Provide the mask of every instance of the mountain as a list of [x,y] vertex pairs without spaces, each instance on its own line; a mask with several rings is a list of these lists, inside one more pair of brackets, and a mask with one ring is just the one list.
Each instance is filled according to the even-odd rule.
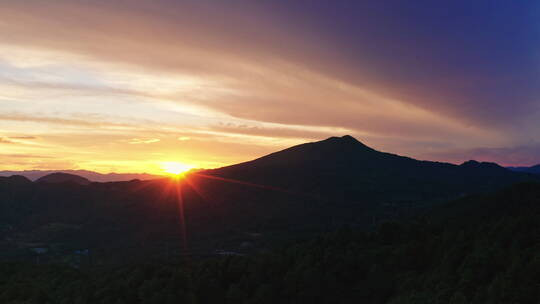
[[0,176],[6,176],[19,175],[24,176],[33,181],[34,181],[46,175],[53,173],[59,172],[77,175],[88,179],[92,181],[99,182],[129,181],[134,179],[145,180],[160,178],[161,176],[151,174],[143,173],[110,173],[104,174],[96,172],[85,170],[27,170],[23,171],[0,171]]
[[92,182],[83,177],[77,175],[65,173],[57,172],[56,173],[52,173],[47,175],[40,178],[35,181],[37,183],[73,183],[81,185],[87,185],[91,183]]
[[508,167],[508,169],[514,171],[519,172],[523,172],[535,174],[540,175],[540,164],[537,165],[529,167]]
[[0,176],[0,181],[4,182],[11,185],[23,185],[33,183],[29,179],[23,176],[19,175],[13,175],[8,177]]
[[296,190],[318,196],[330,197],[334,199],[353,199],[364,198],[384,200],[402,201],[459,195],[466,193],[488,191],[507,184],[534,179],[535,178],[527,174],[513,172],[493,163],[482,163],[475,161],[469,161],[459,165],[437,162],[415,160],[411,158],[377,151],[367,146],[350,136],[332,137],[322,141],[298,145],[254,160],[218,169],[203,171],[201,174],[254,183],[291,190]]
[[460,165],[464,168],[475,169],[479,169],[490,170],[493,172],[502,172],[507,170],[507,169],[495,163],[491,162],[479,162],[475,160],[469,160]]
[[267,249],[276,245],[307,238],[345,226],[361,230],[371,230],[381,222],[417,215],[427,209],[470,193],[485,192],[518,182],[540,179],[530,174],[510,171],[495,164],[470,161],[461,165],[424,161],[377,151],[347,135],[295,146],[248,162],[217,169],[193,172],[178,180],[165,178],[145,181],[134,180],[127,182],[91,183],[83,187],[75,183],[7,182],[13,178],[0,179],[0,226],[11,228],[0,231],[0,259],[32,257],[31,248],[49,248],[48,260],[55,261],[76,258],[74,252],[86,249],[91,249],[93,261],[123,263],[129,260],[183,253],[206,257],[220,253],[247,254]]

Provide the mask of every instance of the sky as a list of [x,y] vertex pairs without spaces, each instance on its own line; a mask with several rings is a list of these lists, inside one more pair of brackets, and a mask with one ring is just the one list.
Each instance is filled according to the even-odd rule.
[[294,1],[206,0],[108,0],[0,0],[0,170],[44,169],[86,169],[101,172],[161,172],[165,163],[177,162],[191,167],[212,168],[248,160],[300,143],[349,134],[375,149],[423,159],[459,163],[471,159],[497,162],[503,165],[531,165],[540,163],[540,15],[538,1],[382,1],[298,0]]

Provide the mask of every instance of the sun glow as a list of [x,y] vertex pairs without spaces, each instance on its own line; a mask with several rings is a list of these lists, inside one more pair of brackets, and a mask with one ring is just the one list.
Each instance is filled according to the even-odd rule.
[[161,165],[162,169],[167,173],[171,175],[180,175],[194,168],[192,166],[177,162],[162,162]]

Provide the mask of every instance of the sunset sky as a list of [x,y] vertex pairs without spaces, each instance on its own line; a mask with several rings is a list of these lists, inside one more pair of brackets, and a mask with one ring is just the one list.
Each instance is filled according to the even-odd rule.
[[294,1],[156,0],[66,0],[41,1],[0,0],[0,170],[42,169],[87,169],[102,172],[161,172],[164,163],[178,162],[189,166],[211,168],[247,160],[299,143],[349,134],[375,149],[418,158],[459,163],[469,159],[498,162],[504,165],[531,165],[540,163],[540,5],[537,1],[346,1],[298,0]]

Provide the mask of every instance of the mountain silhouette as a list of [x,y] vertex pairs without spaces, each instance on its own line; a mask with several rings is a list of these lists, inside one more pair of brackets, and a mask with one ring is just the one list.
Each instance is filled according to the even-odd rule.
[[329,196],[333,198],[351,198],[364,196],[386,198],[390,195],[389,191],[397,198],[411,198],[456,194],[466,192],[487,191],[502,185],[531,179],[530,175],[513,172],[493,163],[469,161],[461,165],[440,162],[422,161],[407,157],[378,151],[367,146],[351,136],[347,135],[342,137],[331,137],[322,141],[298,145],[254,160],[217,169],[204,171],[204,174],[289,189],[296,189],[319,195]]
[[495,163],[491,162],[479,162],[475,160],[469,160],[460,165],[461,167],[473,169],[484,169],[497,170],[499,171],[504,170],[508,170],[503,167]]
[[59,172],[49,174],[40,178],[35,181],[37,183],[73,183],[81,185],[87,185],[91,183],[91,181],[83,177],[77,175]]
[[29,179],[23,176],[19,175],[11,175],[13,176],[6,177],[0,176],[0,181],[6,182],[7,184],[12,185],[23,185],[32,183]]
[[34,244],[49,245],[62,244],[62,254],[88,248],[100,259],[122,262],[129,258],[142,258],[152,255],[163,255],[172,250],[181,251],[186,250],[182,235],[187,234],[190,253],[210,254],[216,250],[248,251],[267,248],[273,244],[311,236],[346,226],[362,229],[372,229],[382,222],[417,215],[422,211],[470,193],[485,192],[522,181],[539,180],[535,175],[511,171],[495,164],[470,161],[460,165],[419,160],[375,150],[348,135],[295,146],[251,161],[216,169],[193,172],[180,179],[156,179],[145,181],[98,183],[72,174],[56,173],[45,176],[33,183],[22,177],[0,178],[0,214],[0,222],[14,227],[5,234],[13,241],[1,243],[7,249],[1,251],[16,255],[20,250]]
[[151,174],[143,173],[110,173],[104,174],[92,171],[86,170],[26,170],[22,171],[0,171],[0,177],[5,176],[19,175],[24,176],[30,180],[35,181],[40,178],[49,174],[58,172],[72,174],[80,176],[95,182],[104,182],[127,181],[135,179],[143,180],[147,180],[151,179],[160,178],[161,176]]
[[529,167],[508,167],[508,169],[514,171],[519,172],[523,172],[535,174],[540,175],[540,164],[537,165]]

